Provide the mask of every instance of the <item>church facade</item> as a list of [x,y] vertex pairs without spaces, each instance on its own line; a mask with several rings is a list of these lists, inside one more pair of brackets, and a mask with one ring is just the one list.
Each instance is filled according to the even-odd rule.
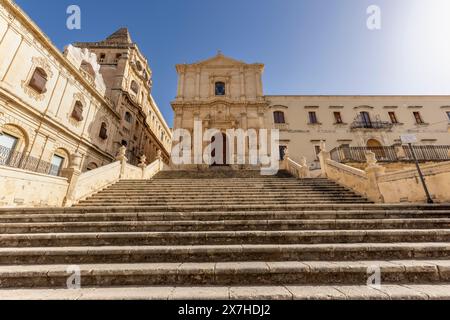
[[249,64],[228,57],[219,52],[215,57],[191,64],[177,65],[176,69],[179,77],[177,97],[172,103],[175,115],[174,130],[183,129],[193,132],[195,123],[201,122],[203,132],[213,128],[224,132],[228,129],[279,130],[279,157],[282,158],[287,149],[291,158],[298,161],[305,156],[312,169],[320,167],[318,155],[321,143],[325,142],[329,150],[339,146],[366,147],[392,146],[400,143],[400,135],[413,134],[417,136],[419,145],[450,145],[450,96],[298,96],[264,95],[262,77],[264,65],[259,63]]
[[82,158],[80,170],[85,171],[92,170],[115,161],[118,151],[123,145],[127,147],[127,157],[131,163],[137,165],[140,156],[145,155],[148,162],[153,161],[160,153],[165,162],[169,162],[171,142],[171,132],[151,95],[151,72],[148,62],[130,36],[127,29],[121,29],[103,41],[96,43],[79,43],[67,46],[61,53],[48,38],[12,0],[1,0],[0,8],[0,165],[57,176],[69,165],[71,154],[79,154]]

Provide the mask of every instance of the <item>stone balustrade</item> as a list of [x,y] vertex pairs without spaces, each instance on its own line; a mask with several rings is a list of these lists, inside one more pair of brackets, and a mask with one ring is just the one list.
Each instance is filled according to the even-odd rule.
[[[322,143],[319,157],[321,165],[322,176],[332,180],[366,197],[370,200],[376,203],[400,203],[404,202],[413,203],[426,202],[426,195],[420,182],[417,170],[415,169],[400,170],[395,172],[386,173],[385,168],[380,165],[377,161],[376,156],[373,152],[366,152],[366,160],[367,166],[365,170],[361,170],[332,160],[328,151],[324,143]],[[421,167],[429,190],[435,202],[442,203],[450,202],[450,162],[438,163],[440,164],[424,165]]]
[[62,170],[61,177],[51,176],[8,167],[4,166],[0,166],[0,182],[0,194],[4,195],[0,200],[0,207],[33,207],[64,206],[69,207],[111,185],[121,180],[148,180],[165,168],[161,155],[151,164],[147,166],[145,157],[141,157],[141,161],[138,167],[130,165],[126,157],[126,148],[122,147],[119,152],[115,162],[97,169],[82,173],[80,169],[82,156],[79,154],[72,154],[68,168]]

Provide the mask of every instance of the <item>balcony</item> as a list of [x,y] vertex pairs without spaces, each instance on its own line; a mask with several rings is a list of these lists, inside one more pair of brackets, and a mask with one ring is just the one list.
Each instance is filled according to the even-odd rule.
[[43,161],[40,159],[24,154],[25,153],[16,152],[10,149],[0,146],[0,165],[10,167],[43,174],[56,176],[60,176],[60,167],[56,166],[49,162]]
[[355,120],[351,125],[351,130],[361,130],[359,129],[365,130],[363,129],[372,130],[390,130],[393,128],[394,124],[390,122],[380,121],[381,120],[373,121],[367,121]]

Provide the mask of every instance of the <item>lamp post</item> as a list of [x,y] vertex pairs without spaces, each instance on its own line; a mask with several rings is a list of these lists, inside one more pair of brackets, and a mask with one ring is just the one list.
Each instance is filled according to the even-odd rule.
[[407,143],[409,147],[419,175],[421,182],[427,198],[427,203],[429,204],[433,204],[434,202],[430,194],[424,177],[420,167],[419,162],[415,153],[412,143],[417,142],[417,137],[414,135],[405,135],[401,136],[402,143]]
[[408,144],[417,168],[423,187],[427,197],[427,203],[429,204],[433,204],[434,202],[432,199],[426,184],[426,182],[420,167],[419,162],[416,156],[415,152],[413,148],[412,143],[410,143]]

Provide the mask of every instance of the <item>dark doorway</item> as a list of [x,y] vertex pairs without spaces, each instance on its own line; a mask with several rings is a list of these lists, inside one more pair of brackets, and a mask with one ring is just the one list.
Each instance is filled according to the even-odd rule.
[[[216,142],[216,138],[223,139],[222,150],[222,161],[217,161],[220,163],[214,162],[213,162],[212,166],[228,166],[229,162],[227,154],[228,146],[228,141],[226,133],[222,133],[212,137],[211,142],[212,143]],[[217,150],[213,149],[211,155],[213,158],[216,157],[216,152],[220,152],[220,150]]]

